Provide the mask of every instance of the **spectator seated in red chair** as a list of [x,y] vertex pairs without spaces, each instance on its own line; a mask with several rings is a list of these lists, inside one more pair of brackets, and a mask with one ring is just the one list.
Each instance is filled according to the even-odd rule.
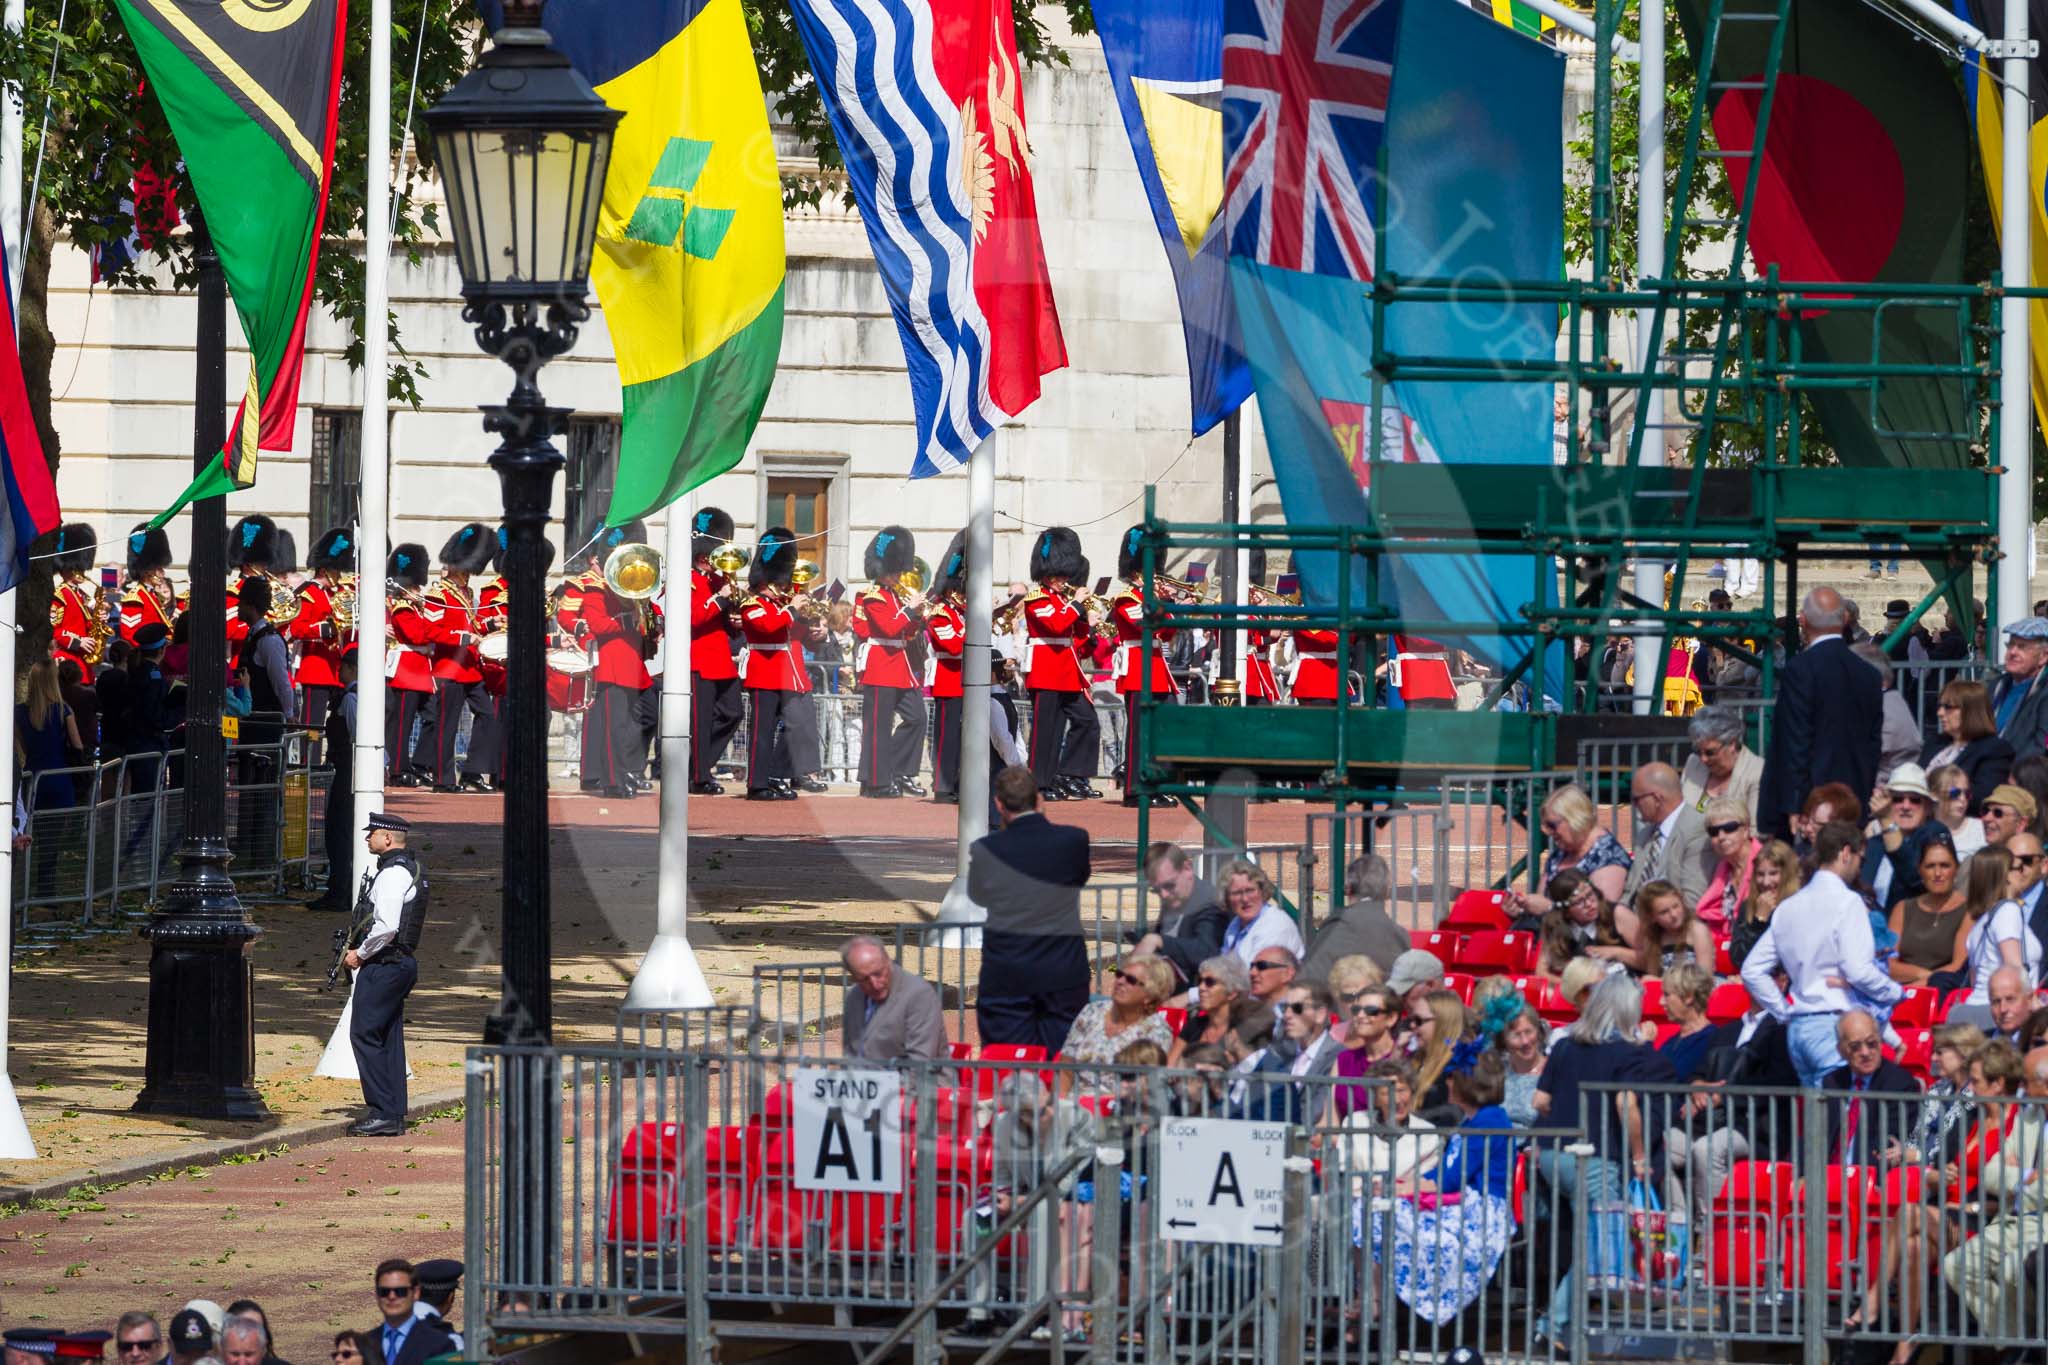
[[1181,1067],[1186,1052],[1200,1046],[1221,1046],[1229,1031],[1261,1005],[1252,998],[1250,975],[1243,961],[1234,954],[1218,954],[1199,964],[1196,980],[1196,1008],[1189,1012],[1169,1054],[1169,1066]]
[[1614,903],[1599,888],[1598,883],[1579,871],[1566,870],[1545,885],[1549,907],[1540,921],[1540,945],[1536,970],[1542,975],[1560,983],[1566,967],[1574,959],[1587,955],[1604,961],[1626,961],[1635,953],[1619,926]]
[[[1174,989],[1176,979],[1172,966],[1161,957],[1133,955],[1119,964],[1111,979],[1109,999],[1089,1002],[1075,1019],[1058,1056],[1062,1062],[1110,1064],[1125,1047],[1142,1040],[1156,1043],[1163,1057],[1174,1041],[1159,1007]],[[1107,1074],[1078,1073],[1086,1089],[1107,1083]]]
[[944,1012],[935,988],[893,961],[879,940],[863,935],[850,939],[842,949],[841,958],[853,983],[845,993],[843,1020],[844,1055],[870,1061],[931,1060],[944,1054],[947,1045]]
[[1707,834],[1716,859],[1710,880],[1695,906],[1697,915],[1715,935],[1724,934],[1738,920],[1750,893],[1754,870],[1765,845],[1752,831],[1750,806],[1744,801],[1731,795],[1710,798],[1703,809]]
[[1652,880],[1637,890],[1634,915],[1625,909],[1617,911],[1616,920],[1635,946],[1634,960],[1628,964],[1646,979],[1660,979],[1675,963],[1692,962],[1711,972],[1716,954],[1711,932],[1687,903],[1683,891],[1674,883]]

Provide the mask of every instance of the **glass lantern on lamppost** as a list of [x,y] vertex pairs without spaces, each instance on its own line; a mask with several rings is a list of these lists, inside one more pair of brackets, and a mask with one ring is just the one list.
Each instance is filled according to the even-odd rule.
[[554,1285],[560,1252],[558,1084],[551,1043],[551,928],[544,676],[544,546],[555,478],[565,461],[550,439],[563,428],[569,410],[546,405],[535,380],[542,365],[571,348],[588,313],[588,276],[615,127],[620,117],[557,50],[539,24],[541,0],[506,0],[504,22],[477,67],[425,115],[445,193],[462,282],[465,315],[483,349],[508,363],[516,379],[505,404],[484,407],[485,427],[502,438],[488,462],[500,474],[509,601],[508,739],[504,802],[500,1007],[485,1021],[484,1042],[503,1047],[501,1208],[528,1210],[528,1236],[507,1239],[495,1275],[510,1295],[538,1308],[547,1295],[510,1287]]
[[562,429],[569,410],[547,406],[535,382],[540,366],[571,348],[588,313],[588,277],[614,129],[620,117],[554,47],[539,24],[539,2],[506,3],[505,22],[476,68],[425,115],[444,188],[462,281],[465,314],[482,349],[512,366],[516,384],[506,404],[484,407],[485,426],[504,440],[489,462],[501,477],[510,604],[507,703],[511,711],[505,796],[501,1006],[486,1026],[486,1042],[545,1045],[551,1029],[545,701],[543,669],[543,537],[562,456],[549,439]]

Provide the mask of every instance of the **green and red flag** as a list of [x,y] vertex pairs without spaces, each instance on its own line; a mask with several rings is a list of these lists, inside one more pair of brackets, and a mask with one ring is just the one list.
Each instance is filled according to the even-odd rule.
[[153,524],[160,525],[193,499],[248,487],[255,481],[258,450],[290,450],[313,277],[330,186],[347,0],[116,0],[151,87],[174,135],[252,355],[247,388],[220,460],[203,472]]
[[[1961,284],[1969,141],[1953,75],[1942,52],[1860,0],[1793,0],[1786,8],[1783,54],[1762,147],[1762,163],[1747,241],[1758,275],[1774,264],[1785,282]],[[1966,463],[1973,422],[1964,386],[1949,378],[1905,375],[1876,381],[1871,387],[1808,393],[1830,443],[1844,464],[1866,466],[1960,467]],[[1961,365],[1966,341],[1953,307],[1831,308],[1818,290],[1801,321],[1807,358],[1840,364]],[[1769,0],[1752,0],[1721,26],[1714,56],[1714,91],[1713,128],[1739,205],[1756,141],[1759,85],[1774,29]],[[1696,54],[1710,10],[1709,0],[1679,0],[1677,13]]]

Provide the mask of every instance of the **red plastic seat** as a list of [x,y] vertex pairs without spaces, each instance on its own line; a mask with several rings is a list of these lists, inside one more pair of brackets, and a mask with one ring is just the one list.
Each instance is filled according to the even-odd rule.
[[[606,1236],[608,1243],[630,1249],[674,1251],[683,1245],[684,1135],[680,1124],[646,1121],[629,1131],[622,1147],[607,1211]],[[702,1229],[710,1247],[723,1248],[736,1244],[749,1186],[746,1136],[743,1127],[735,1125],[709,1129],[700,1148],[705,1160],[705,1206],[702,1218],[690,1220],[689,1226]]]
[[1447,965],[1455,961],[1462,951],[1466,936],[1459,933],[1442,930],[1410,930],[1411,948],[1429,952]]
[[1898,1057],[1899,1064],[1924,1082],[1931,1076],[1934,1046],[1932,1029],[1926,1028],[1903,1028],[1899,1030],[1903,1044]]
[[1469,890],[1459,894],[1439,928],[1469,932],[1506,929],[1510,921],[1505,909],[1506,892],[1491,890]]
[[1185,1024],[1189,1012],[1185,1008],[1175,1007],[1166,1007],[1160,1011],[1164,1016],[1170,1034],[1177,1038]]
[[971,1061],[974,1056],[974,1044],[962,1041],[955,1041],[948,1044],[949,1060],[956,1062]]
[[[899,1227],[907,1226],[901,1216],[904,1201],[901,1195],[849,1194],[798,1190],[794,1184],[794,1135],[785,1131],[774,1136],[768,1145],[760,1188],[755,1204],[754,1245],[760,1249],[792,1253],[825,1248],[836,1252],[880,1254],[891,1250]],[[822,1229],[819,1241],[807,1244],[806,1230],[814,1225]],[[904,1164],[906,1183],[911,1164],[906,1150]]]
[[1477,978],[1468,973],[1460,971],[1451,971],[1446,973],[1445,988],[1455,992],[1466,1006],[1471,1004],[1477,985]]
[[1709,999],[1707,1013],[1710,1022],[1717,1024],[1733,1022],[1743,1017],[1749,1010],[1751,1002],[1747,989],[1740,981],[1719,983],[1714,989]]
[[1933,988],[1922,986],[1907,986],[1904,990],[1901,1000],[1892,1008],[1891,1025],[1902,1034],[1911,1029],[1927,1029],[1933,1026],[1935,1009],[1941,994]]
[[1517,1155],[1512,1180],[1511,1205],[1512,1216],[1518,1225],[1527,1225],[1526,1206],[1529,1183],[1529,1152],[1525,1150]]
[[1672,1038],[1677,1036],[1681,1028],[1679,1024],[1667,1022],[1658,1026],[1655,1042],[1656,1046],[1660,1048]]
[[1577,1012],[1564,997],[1554,981],[1546,977],[1533,975],[1512,977],[1513,984],[1546,1023],[1554,1025],[1569,1023],[1577,1018]]
[[1477,976],[1523,973],[1533,969],[1537,941],[1533,934],[1508,931],[1489,930],[1476,932],[1466,938],[1453,965],[1461,971]]
[[1950,992],[1937,1006],[1929,1025],[1938,1025],[1946,1021],[1948,1015],[1953,1008],[1966,1002],[1972,992],[1972,987],[1962,987]]
[[1781,1162],[1743,1161],[1735,1163],[1707,1213],[1707,1234],[1710,1250],[1707,1269],[1710,1284],[1716,1287],[1757,1288],[1776,1284],[1780,1239],[1778,1230],[1782,1216],[1789,1210],[1798,1178],[1793,1164]]
[[1732,957],[1728,940],[1724,938],[1716,941],[1715,973],[1721,977],[1732,977],[1737,975],[1738,969]]
[[1661,1024],[1666,1018],[1663,1002],[1663,982],[1658,979],[1653,978],[1642,981],[1642,1016],[1645,1021]]
[[[1047,1054],[1043,1047],[1032,1045],[989,1044],[982,1047],[979,1061],[1024,1064],[1046,1062]],[[1001,1082],[1019,1068],[1011,1066],[980,1066],[975,1068],[975,1088],[978,1096],[985,1098],[993,1096]]]

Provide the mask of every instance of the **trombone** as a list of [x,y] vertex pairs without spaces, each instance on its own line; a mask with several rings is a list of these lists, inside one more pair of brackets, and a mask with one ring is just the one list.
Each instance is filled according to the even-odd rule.
[[1209,600],[1214,583],[1212,579],[1198,583],[1155,572],[1153,581],[1169,592],[1179,594],[1187,603],[1199,603]]

